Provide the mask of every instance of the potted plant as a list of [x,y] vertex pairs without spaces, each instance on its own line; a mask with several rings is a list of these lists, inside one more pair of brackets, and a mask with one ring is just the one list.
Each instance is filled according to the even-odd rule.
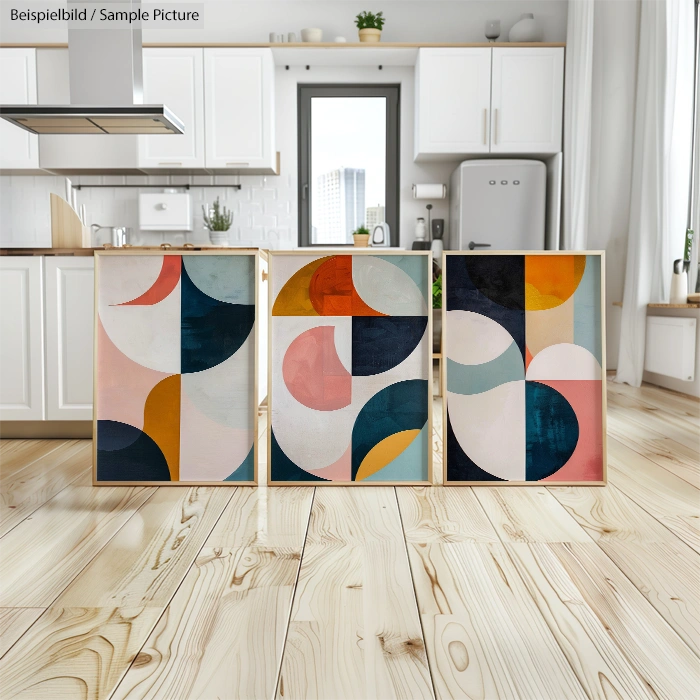
[[385,20],[381,11],[376,14],[366,11],[356,15],[356,25],[359,31],[359,36],[360,42],[375,43],[379,42],[381,38],[381,33]]
[[442,274],[434,263],[433,274],[434,279],[432,287],[433,326],[433,353],[441,353],[442,317]]
[[221,208],[219,196],[217,197],[212,207],[207,210],[204,205],[202,206],[204,225],[209,232],[209,237],[212,244],[216,246],[228,246],[228,232],[232,223],[232,212],[225,207]]
[[353,242],[355,247],[368,247],[369,244],[370,232],[364,225],[359,227],[353,233]]

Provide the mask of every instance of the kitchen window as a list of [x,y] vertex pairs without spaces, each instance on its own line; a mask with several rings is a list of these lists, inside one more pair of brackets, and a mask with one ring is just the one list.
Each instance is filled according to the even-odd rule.
[[388,224],[391,245],[398,245],[399,195],[399,112],[400,89],[398,85],[300,85],[298,89],[299,163],[299,246],[352,245],[352,232],[362,225],[371,231],[379,222]]

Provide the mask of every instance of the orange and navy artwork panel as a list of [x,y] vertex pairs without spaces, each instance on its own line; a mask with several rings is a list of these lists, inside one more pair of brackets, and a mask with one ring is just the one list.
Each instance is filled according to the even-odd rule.
[[140,481],[252,481],[254,477],[254,390],[255,256],[245,255],[129,255],[98,255],[97,384],[97,448],[96,481]]
[[430,347],[427,335],[430,282],[426,255],[273,255],[271,268],[272,316],[271,354],[272,364],[270,477],[272,482],[374,482],[427,481],[428,475],[429,442],[428,429],[428,381],[430,369]]
[[446,257],[444,300],[446,304],[445,339],[446,404],[447,408],[445,459],[447,482],[558,481],[589,483],[604,480],[603,408],[601,282],[601,255],[487,255],[451,254]]

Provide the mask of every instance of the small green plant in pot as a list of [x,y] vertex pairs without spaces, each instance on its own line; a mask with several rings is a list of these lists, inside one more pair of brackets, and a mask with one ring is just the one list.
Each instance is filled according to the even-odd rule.
[[353,242],[355,247],[368,247],[369,243],[370,233],[368,229],[363,225],[356,229],[353,233]]
[[366,11],[356,15],[356,25],[359,31],[359,36],[360,42],[367,43],[378,43],[381,38],[381,33],[385,20],[381,11],[376,14]]
[[225,207],[221,207],[219,196],[217,197],[212,207],[208,209],[204,206],[202,206],[204,225],[209,232],[210,241],[213,245],[220,246],[228,246],[228,231],[231,226],[233,217],[232,212]]

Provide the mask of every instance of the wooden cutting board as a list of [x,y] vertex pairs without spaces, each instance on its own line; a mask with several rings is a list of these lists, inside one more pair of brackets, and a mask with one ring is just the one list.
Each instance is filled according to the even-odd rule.
[[78,215],[68,202],[56,194],[50,193],[51,219],[52,248],[91,248],[91,232],[89,228],[83,225]]

